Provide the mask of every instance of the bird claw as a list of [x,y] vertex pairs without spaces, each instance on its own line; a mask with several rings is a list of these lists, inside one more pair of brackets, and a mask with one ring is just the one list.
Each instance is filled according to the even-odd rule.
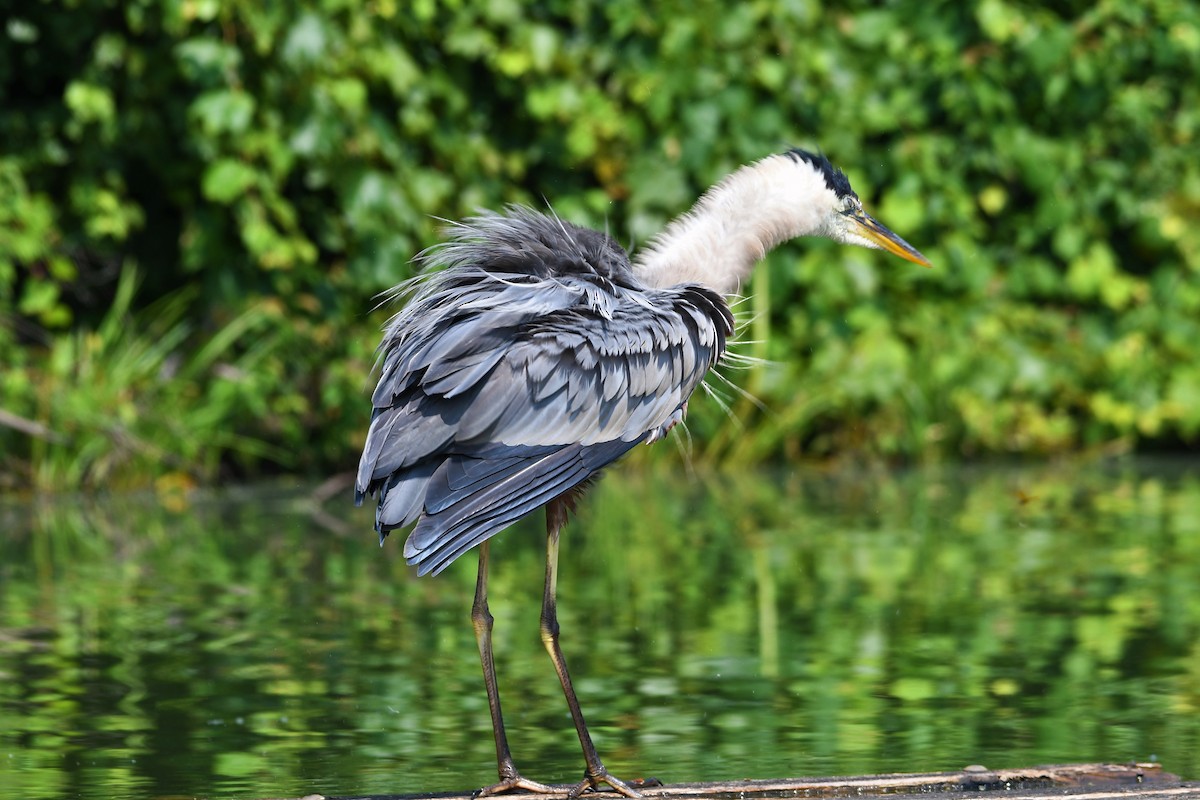
[[477,790],[472,794],[472,798],[488,797],[510,791],[517,790],[541,794],[552,794],[561,791],[545,784],[526,779],[518,774],[516,774],[490,786],[484,787]]
[[[620,794],[630,798],[642,798],[643,796],[630,785],[611,775],[605,770],[595,775],[588,773],[580,783],[568,792],[567,798],[578,798],[584,793],[589,791],[596,792],[601,784],[606,784]],[[649,786],[662,786],[661,782],[654,778],[631,781],[631,783],[641,788]]]

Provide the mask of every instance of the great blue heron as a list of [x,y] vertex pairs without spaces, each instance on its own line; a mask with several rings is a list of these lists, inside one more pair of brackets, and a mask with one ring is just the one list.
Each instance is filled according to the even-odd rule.
[[638,444],[657,441],[684,417],[689,397],[724,353],[735,322],[725,297],[735,293],[768,250],[787,240],[808,234],[882,250],[927,267],[925,257],[866,213],[844,174],[822,156],[796,149],[743,166],[704,194],[691,210],[673,222],[631,261],[609,236],[521,206],[475,216],[452,226],[449,242],[420,256],[427,275],[395,291],[413,293],[408,303],[387,325],[380,348],[382,373],[373,395],[373,415],[357,474],[356,500],[378,493],[376,524],[381,544],[390,531],[416,523],[403,548],[419,575],[436,574],[472,547],[479,546],[478,576],[472,614],[495,737],[499,782],[478,792],[484,796],[512,789],[551,793],[552,787],[522,777],[515,767],[505,733],[493,662],[487,591],[489,538],[545,505],[548,545],[540,634],[560,679],[587,764],[584,779],[568,793],[572,798],[603,783],[632,798],[639,793],[607,771],[591,742],[559,645],[556,599],[559,534],[577,497],[598,472]]

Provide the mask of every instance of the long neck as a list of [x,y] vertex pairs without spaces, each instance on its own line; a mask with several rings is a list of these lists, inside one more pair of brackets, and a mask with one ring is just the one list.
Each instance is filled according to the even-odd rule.
[[774,247],[794,237],[820,232],[822,216],[819,200],[828,193],[822,177],[810,166],[782,154],[768,157],[739,169],[705,193],[691,210],[673,221],[643,249],[634,258],[634,272],[645,285],[659,288],[686,283],[700,283],[725,295],[737,294],[757,263]]

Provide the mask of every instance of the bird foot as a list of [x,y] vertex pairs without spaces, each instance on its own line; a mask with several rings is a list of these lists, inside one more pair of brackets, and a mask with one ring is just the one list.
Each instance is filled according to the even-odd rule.
[[490,786],[478,789],[472,794],[472,798],[488,797],[510,791],[521,790],[528,792],[542,794],[553,794],[561,791],[545,784],[526,779],[517,773],[509,777],[504,778],[499,782]]
[[629,784],[609,774],[603,767],[601,772],[595,775],[587,773],[582,781],[567,793],[567,798],[579,798],[584,792],[597,791],[600,784],[606,784],[620,794],[630,798],[642,798],[642,796],[634,787],[641,788],[657,786],[662,786],[662,782],[654,778],[650,778],[635,780]]

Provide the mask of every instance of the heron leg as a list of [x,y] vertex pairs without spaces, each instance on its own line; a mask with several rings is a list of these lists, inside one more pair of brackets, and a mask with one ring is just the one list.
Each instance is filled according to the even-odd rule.
[[491,636],[494,619],[490,613],[487,601],[487,581],[489,550],[489,543],[485,541],[479,547],[479,565],[476,591],[471,616],[479,650],[493,727],[496,750],[499,782],[476,791],[474,797],[488,796],[515,789],[541,793],[551,793],[555,791],[552,787],[523,778],[515,767],[508,744],[503,721],[495,671]]
[[568,792],[568,797],[576,798],[589,789],[594,789],[601,784],[606,784],[621,794],[631,798],[641,798],[640,794],[624,782],[609,774],[598,755],[586,726],[579,703],[571,682],[564,657],[559,644],[559,627],[556,610],[556,592],[559,540],[560,532],[567,519],[568,506],[563,497],[550,502],[547,506],[547,557],[544,596],[540,628],[542,641],[552,660],[561,683],[583,752],[586,764],[584,780]]

